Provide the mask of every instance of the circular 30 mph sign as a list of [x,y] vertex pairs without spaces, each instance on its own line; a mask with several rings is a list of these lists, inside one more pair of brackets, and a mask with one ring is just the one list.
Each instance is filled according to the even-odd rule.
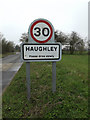
[[44,19],[38,19],[34,21],[31,25],[29,30],[30,36],[35,42],[40,43],[45,43],[49,41],[52,37],[53,33],[53,28],[50,22]]

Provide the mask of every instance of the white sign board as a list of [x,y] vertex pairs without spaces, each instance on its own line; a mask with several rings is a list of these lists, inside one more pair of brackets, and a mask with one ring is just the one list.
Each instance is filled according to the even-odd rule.
[[22,54],[22,60],[26,62],[37,61],[57,61],[61,60],[61,44],[56,43],[54,44],[55,43],[51,44],[33,44],[27,43],[29,44],[24,43],[26,44],[22,44],[21,48]]

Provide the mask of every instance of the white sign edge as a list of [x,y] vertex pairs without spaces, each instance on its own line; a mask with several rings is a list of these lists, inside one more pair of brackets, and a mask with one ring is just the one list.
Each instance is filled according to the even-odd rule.
[[[35,44],[33,43],[22,43],[20,44],[21,50],[21,61],[24,62],[46,62],[59,61],[62,59],[62,44],[57,42],[55,43],[45,43],[48,44],[53,44],[51,45],[56,44],[60,44],[60,49],[59,56],[60,54],[60,59],[56,60],[50,60],[52,59],[48,60],[25,60],[23,59],[23,55],[22,46],[25,44]],[[38,45],[38,44],[37,43],[37,45]],[[44,44],[43,43],[43,45],[44,45]]]

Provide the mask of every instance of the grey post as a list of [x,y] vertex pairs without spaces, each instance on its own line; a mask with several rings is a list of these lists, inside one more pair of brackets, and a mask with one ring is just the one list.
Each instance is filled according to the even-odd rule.
[[56,61],[52,62],[52,92],[54,93],[56,90],[56,62],[54,62]]
[[27,87],[27,97],[29,101],[30,99],[30,62],[26,62],[26,75]]

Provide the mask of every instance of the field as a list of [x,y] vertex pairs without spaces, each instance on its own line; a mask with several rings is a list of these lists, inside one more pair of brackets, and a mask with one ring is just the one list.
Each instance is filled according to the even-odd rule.
[[88,118],[88,56],[86,55],[63,55],[61,61],[57,62],[56,67],[56,72],[57,76],[56,83],[56,91],[53,95],[52,90],[52,62],[32,62],[31,65],[31,96],[30,101],[27,100],[27,96],[26,79],[26,64],[24,63],[17,74],[16,75],[7,89],[4,93],[2,98],[3,106],[2,113],[3,111],[3,118]]

